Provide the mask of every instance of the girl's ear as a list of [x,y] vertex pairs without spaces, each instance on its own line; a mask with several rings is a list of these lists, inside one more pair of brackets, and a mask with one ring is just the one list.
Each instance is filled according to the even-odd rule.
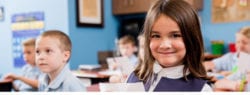
[[64,60],[66,63],[69,59],[71,55],[70,51],[64,51]]

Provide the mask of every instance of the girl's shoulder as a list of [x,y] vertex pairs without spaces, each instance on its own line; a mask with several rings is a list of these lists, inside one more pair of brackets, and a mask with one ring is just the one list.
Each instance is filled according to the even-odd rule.
[[141,82],[141,80],[139,80],[138,75],[137,77],[133,71],[129,76],[127,80],[127,83],[130,83]]

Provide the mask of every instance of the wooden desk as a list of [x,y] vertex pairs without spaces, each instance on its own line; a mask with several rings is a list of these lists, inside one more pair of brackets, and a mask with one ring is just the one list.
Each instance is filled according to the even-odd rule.
[[212,90],[215,92],[237,92],[235,91],[234,91],[227,89],[215,88]]
[[87,86],[95,84],[102,82],[108,82],[109,81],[109,77],[111,76],[107,75],[101,74],[97,71],[89,71],[80,70],[76,71],[73,71],[73,74],[77,76],[79,79],[90,79],[90,82],[92,82],[88,85]]
[[0,91],[11,91],[12,89],[12,81],[8,80],[3,80],[1,81],[0,82]]
[[204,61],[209,61],[222,56],[223,55],[217,55],[209,54],[205,54],[204,57]]

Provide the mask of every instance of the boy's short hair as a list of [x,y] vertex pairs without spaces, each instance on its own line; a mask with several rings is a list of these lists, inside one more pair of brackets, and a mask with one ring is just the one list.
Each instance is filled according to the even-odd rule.
[[237,32],[245,36],[250,39],[250,27],[248,26],[241,28],[239,32]]
[[126,35],[122,37],[121,37],[118,42],[119,45],[123,44],[121,45],[126,44],[131,43],[134,47],[136,44],[136,42],[134,37],[130,35]]
[[44,32],[38,37],[49,37],[53,38],[58,39],[59,43],[60,41],[60,46],[61,50],[68,51],[72,52],[71,51],[72,47],[71,41],[68,35],[62,32],[63,31],[55,30],[48,30]]
[[22,42],[22,46],[35,46],[36,39],[34,38],[30,38],[28,39],[27,39]]

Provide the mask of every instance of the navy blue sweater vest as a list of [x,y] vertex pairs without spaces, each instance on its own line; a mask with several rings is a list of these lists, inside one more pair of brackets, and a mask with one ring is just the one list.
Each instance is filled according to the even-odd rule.
[[[188,81],[187,79],[186,81],[184,77],[177,79],[173,79],[162,77],[157,85],[154,90],[155,91],[159,92],[160,91],[201,91],[203,87],[206,83],[206,80],[196,78],[191,75],[188,75],[187,77]],[[127,81],[127,83],[129,83],[142,82],[142,81],[138,79],[138,78],[133,72],[129,77]],[[146,91],[148,91],[151,84],[148,82],[144,83],[143,82]]]

